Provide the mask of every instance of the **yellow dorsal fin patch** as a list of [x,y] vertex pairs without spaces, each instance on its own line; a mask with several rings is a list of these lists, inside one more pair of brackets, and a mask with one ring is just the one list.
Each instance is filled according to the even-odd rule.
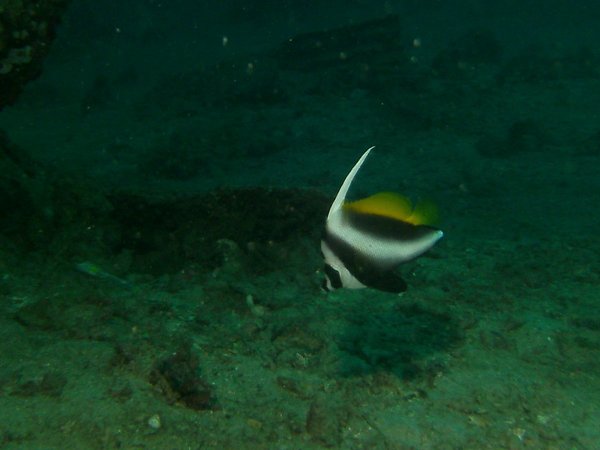
[[425,225],[437,225],[440,219],[439,215],[439,211],[437,205],[433,201],[424,199],[426,200],[419,200],[414,208],[411,216],[412,220],[411,223],[418,225],[420,224]]
[[352,211],[357,213],[377,215],[387,217],[416,225],[432,225],[437,223],[439,217],[437,208],[433,202],[427,201],[420,201],[414,208],[410,200],[406,197],[396,193],[388,192],[381,192],[366,198],[352,202],[346,202],[343,207],[347,210]]

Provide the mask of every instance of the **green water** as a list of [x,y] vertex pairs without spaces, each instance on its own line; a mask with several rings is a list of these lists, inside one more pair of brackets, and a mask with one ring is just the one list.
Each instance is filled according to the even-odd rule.
[[[228,1],[224,2],[72,0],[38,77],[26,86],[16,102],[0,111],[0,195],[0,449],[600,449],[600,243],[598,239],[600,187],[600,57],[599,6],[593,2],[489,1]],[[358,157],[371,145],[377,146],[354,183],[349,198],[358,199],[380,191],[400,192],[414,199],[432,199],[439,207],[444,238],[423,257],[398,268],[409,287],[401,297],[369,289],[322,292],[321,230],[336,191]]]

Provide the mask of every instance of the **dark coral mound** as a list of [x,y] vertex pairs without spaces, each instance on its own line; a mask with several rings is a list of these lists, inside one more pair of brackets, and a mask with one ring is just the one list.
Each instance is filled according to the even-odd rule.
[[42,69],[42,63],[49,50],[55,35],[55,30],[70,0],[39,0],[35,1],[9,0],[0,4],[0,109],[14,102],[27,82],[39,76]]
[[131,251],[134,256],[133,271],[145,273],[173,273],[181,270],[184,264],[194,264],[209,270],[221,264],[218,259],[221,252],[218,248],[220,239],[232,240],[243,249],[252,243],[289,241],[301,237],[312,236],[316,242],[330,201],[324,196],[316,192],[294,189],[282,189],[248,188],[232,190],[219,190],[202,195],[178,198],[170,196],[154,199],[132,194],[113,194],[108,198],[113,207],[112,217],[120,229],[120,238],[114,252]]

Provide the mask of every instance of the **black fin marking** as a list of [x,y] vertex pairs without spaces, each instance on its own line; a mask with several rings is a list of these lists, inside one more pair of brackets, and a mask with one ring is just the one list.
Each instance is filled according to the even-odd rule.
[[[338,289],[343,287],[341,279],[339,272],[332,267],[328,264],[325,264],[324,271],[327,277],[328,278],[333,289]],[[324,287],[327,291],[327,286],[325,281]]]
[[407,290],[407,284],[399,274],[394,272],[384,272],[376,273],[374,272],[365,277],[365,284],[370,287],[389,293],[401,293]]

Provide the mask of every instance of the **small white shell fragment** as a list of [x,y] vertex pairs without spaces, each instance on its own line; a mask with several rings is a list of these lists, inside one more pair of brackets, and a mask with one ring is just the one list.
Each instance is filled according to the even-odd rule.
[[154,414],[149,418],[147,422],[148,426],[154,430],[157,430],[161,428],[161,419],[159,415],[158,414]]
[[251,294],[247,294],[246,299],[246,303],[250,310],[253,315],[257,317],[261,317],[264,316],[266,311],[264,307],[255,304],[254,302],[254,298]]

